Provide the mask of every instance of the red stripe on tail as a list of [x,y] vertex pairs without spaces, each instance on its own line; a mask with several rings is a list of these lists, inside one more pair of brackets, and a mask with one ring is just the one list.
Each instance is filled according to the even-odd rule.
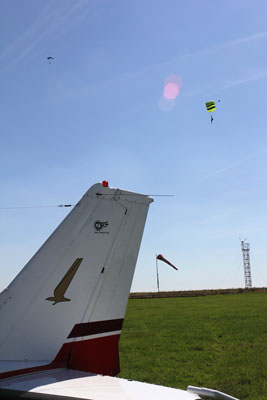
[[62,347],[54,361],[57,364],[65,364],[67,368],[78,370],[86,371],[99,374],[115,376],[120,372],[119,353],[119,344],[120,334],[102,337],[80,341],[65,343]]

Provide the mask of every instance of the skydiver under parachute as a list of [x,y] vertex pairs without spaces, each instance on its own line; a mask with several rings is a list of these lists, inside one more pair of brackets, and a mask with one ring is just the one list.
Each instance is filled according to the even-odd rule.
[[48,62],[49,60],[49,64],[51,64],[51,60],[54,60],[54,57],[50,56],[48,57],[47,58]]
[[[215,101],[213,100],[211,101],[206,102],[206,107],[208,112],[212,112],[211,113],[215,111],[216,110]],[[211,122],[212,124],[214,119],[212,114],[211,115]],[[220,100],[217,101],[220,102]]]

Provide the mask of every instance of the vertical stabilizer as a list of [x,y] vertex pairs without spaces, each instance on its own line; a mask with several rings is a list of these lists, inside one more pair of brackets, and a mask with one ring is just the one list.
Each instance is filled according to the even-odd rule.
[[0,360],[33,361],[56,362],[71,368],[100,373],[114,375],[119,372],[118,343],[144,227],[149,205],[153,200],[147,196],[122,190],[105,187],[101,184],[94,184],[8,287],[0,296]]

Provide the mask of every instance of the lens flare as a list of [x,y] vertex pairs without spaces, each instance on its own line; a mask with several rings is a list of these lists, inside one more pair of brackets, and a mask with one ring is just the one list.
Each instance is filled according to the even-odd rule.
[[182,87],[182,81],[179,75],[173,74],[168,76],[167,77],[164,82],[163,91],[162,95],[159,100],[158,102],[158,106],[161,111],[168,112],[173,111],[176,105],[176,99],[180,92]]
[[171,83],[167,83],[164,87],[164,97],[167,99],[175,99],[179,93],[180,90],[177,84],[173,82],[169,82]]
[[172,100],[176,99],[176,98],[180,92],[182,86],[182,82],[181,78],[177,75],[169,75],[166,79],[164,85],[163,96],[168,100]]

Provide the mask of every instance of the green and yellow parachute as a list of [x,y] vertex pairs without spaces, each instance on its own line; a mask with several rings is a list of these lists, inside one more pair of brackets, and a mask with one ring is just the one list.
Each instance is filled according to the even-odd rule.
[[[214,112],[216,110],[215,101],[213,100],[211,101],[209,101],[205,103],[206,105],[207,111],[210,112],[210,113]],[[211,116],[211,124],[213,121],[213,117],[211,113]],[[218,101],[220,101],[219,99]]]
[[216,110],[215,101],[209,101],[207,102],[206,103],[206,107],[208,112],[214,112]]

